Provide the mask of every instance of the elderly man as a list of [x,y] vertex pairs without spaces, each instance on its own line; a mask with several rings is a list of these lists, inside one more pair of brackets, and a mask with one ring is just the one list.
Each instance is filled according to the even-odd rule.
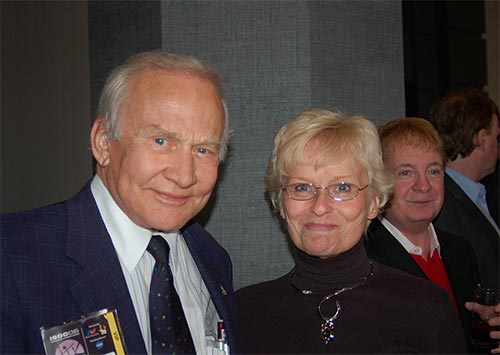
[[498,226],[490,215],[486,200],[486,189],[479,181],[493,172],[499,156],[498,140],[500,131],[499,126],[498,108],[492,100],[483,92],[474,89],[461,92],[453,92],[438,100],[431,110],[429,119],[434,125],[442,138],[446,154],[445,198],[442,210],[435,221],[435,225],[444,230],[462,237],[469,241],[473,248],[477,257],[479,273],[483,286],[498,289],[500,278],[500,235]]
[[44,353],[39,327],[56,326],[105,308],[116,309],[127,352],[132,354],[183,353],[208,353],[216,349],[238,351],[233,308],[232,270],[229,255],[201,226],[189,221],[206,205],[216,182],[218,167],[225,155],[229,134],[228,121],[219,78],[213,70],[195,58],[170,54],[160,50],[137,54],[112,72],[103,89],[96,118],[91,131],[90,138],[97,174],[77,195],[67,201],[39,209],[1,216],[1,353]]

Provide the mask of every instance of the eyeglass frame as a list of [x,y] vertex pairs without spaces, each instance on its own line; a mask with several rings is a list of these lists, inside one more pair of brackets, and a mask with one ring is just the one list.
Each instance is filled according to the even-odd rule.
[[[329,185],[330,186],[316,186],[312,183],[298,183],[290,184],[286,186],[282,186],[281,189],[286,192],[287,197],[292,200],[297,201],[308,201],[313,199],[318,196],[318,190],[322,189],[326,190],[329,197],[338,202],[348,201],[356,199],[359,195],[359,193],[369,187],[371,183],[369,183],[364,186],[358,186],[352,183],[342,181],[342,182]],[[341,185],[346,184],[351,186],[357,188],[356,195],[352,197],[347,199],[343,199],[339,197],[332,196],[329,188],[336,185]],[[293,185],[301,185],[299,184],[307,185],[313,188],[313,195],[309,198],[305,199],[301,199],[293,198],[287,188]]]

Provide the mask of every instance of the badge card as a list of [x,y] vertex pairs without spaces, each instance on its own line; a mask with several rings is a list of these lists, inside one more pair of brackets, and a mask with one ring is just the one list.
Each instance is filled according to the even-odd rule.
[[48,328],[42,327],[40,329],[45,349],[46,355],[126,355],[122,334],[115,309],[105,309],[61,325]]

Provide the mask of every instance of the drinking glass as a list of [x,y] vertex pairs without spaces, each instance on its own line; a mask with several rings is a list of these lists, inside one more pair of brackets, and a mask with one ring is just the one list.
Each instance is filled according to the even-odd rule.
[[[499,339],[493,339],[488,335],[492,331],[500,331],[500,326],[491,326],[476,313],[473,307],[472,312],[472,344],[479,349],[492,349],[498,347],[499,343]],[[483,305],[493,306],[499,303],[500,299],[499,290],[478,287],[474,292],[473,298],[473,302]]]

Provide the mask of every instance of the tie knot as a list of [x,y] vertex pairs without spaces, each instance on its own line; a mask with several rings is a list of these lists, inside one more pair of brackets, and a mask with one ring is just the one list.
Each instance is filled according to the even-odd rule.
[[164,263],[168,263],[168,257],[170,248],[168,244],[162,236],[158,235],[153,235],[148,245],[147,250],[155,259],[157,261]]

